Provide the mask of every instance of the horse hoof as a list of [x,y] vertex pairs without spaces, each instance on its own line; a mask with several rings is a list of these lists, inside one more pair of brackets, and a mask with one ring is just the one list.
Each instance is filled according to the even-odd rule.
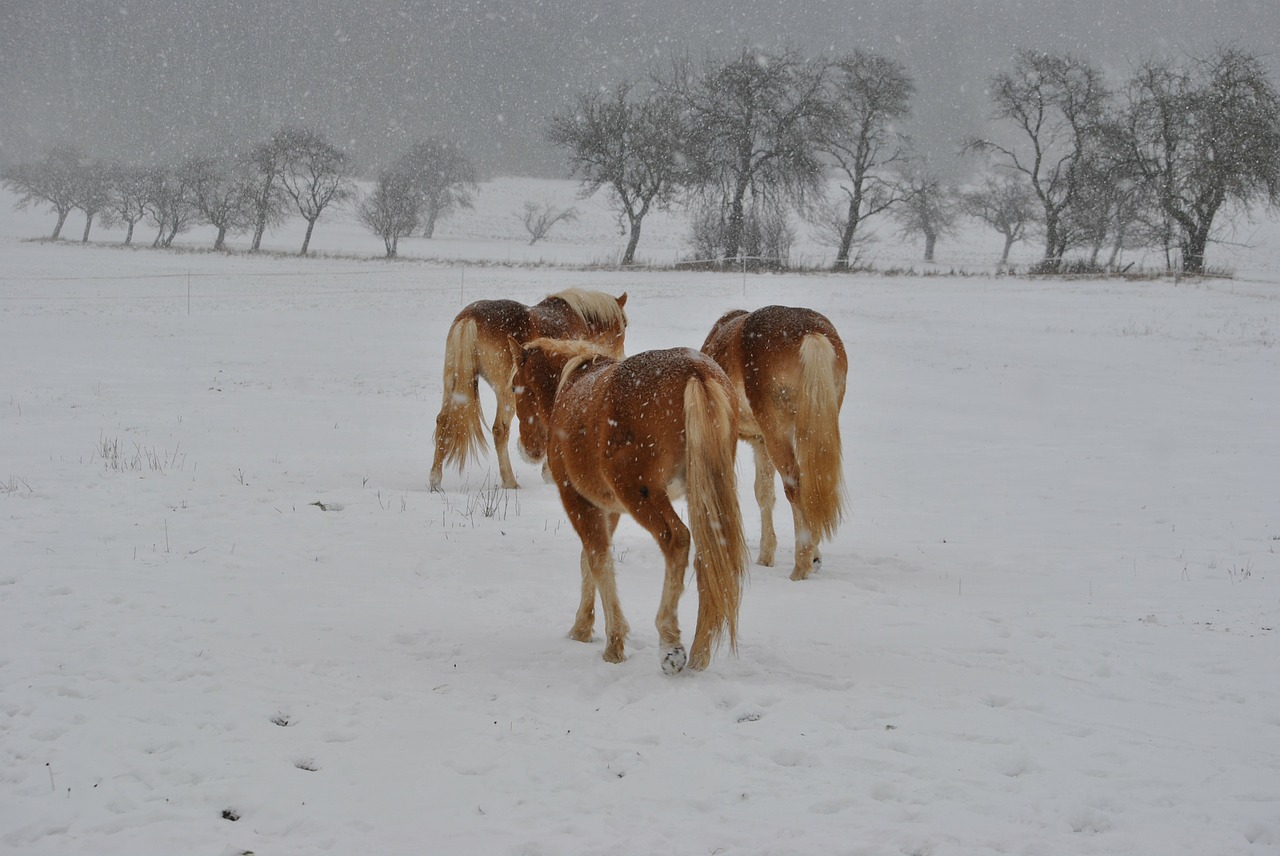
[[661,667],[664,674],[673,675],[683,671],[687,663],[687,656],[686,651],[683,646],[678,646],[664,651],[661,660]]

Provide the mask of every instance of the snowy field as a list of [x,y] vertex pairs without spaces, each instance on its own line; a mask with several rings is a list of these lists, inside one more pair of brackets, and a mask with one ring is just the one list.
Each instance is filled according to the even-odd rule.
[[[869,250],[881,268],[913,264],[918,275],[761,275],[573,270],[550,263],[611,260],[622,242],[600,201],[575,202],[571,183],[506,181],[485,186],[473,211],[441,224],[438,239],[404,241],[399,263],[376,261],[381,242],[343,219],[320,220],[312,244],[322,258],[150,250],[117,248],[118,232],[96,229],[85,247],[74,215],[60,244],[44,243],[51,215],[0,210],[0,854],[131,854],[867,854],[1276,854],[1280,836],[1280,224],[1250,226],[1209,257],[1238,277],[1200,282],[1038,281],[988,275],[999,242],[976,231],[939,246],[939,265],[978,275],[932,277],[889,232]],[[790,582],[790,511],[779,504],[779,567],[750,569],[736,657],[721,650],[706,673],[661,674],[654,627],[662,559],[648,535],[624,519],[616,543],[622,603],[633,628],[626,663],[603,663],[601,645],[566,640],[578,596],[578,545],[551,486],[517,457],[522,491],[495,490],[496,463],[446,475],[443,494],[426,490],[446,328],[461,305],[484,296],[533,301],[568,285],[629,293],[628,351],[699,344],[724,309],[782,303],[815,307],[835,321],[850,353],[850,386],[842,417],[852,512],[811,580]],[[580,205],[582,219],[529,248],[514,215],[525,199]],[[641,242],[641,259],[668,262],[681,252],[679,220],[657,218]],[[749,543],[759,534],[746,447],[737,465]],[[302,233],[293,225],[267,243],[295,251]],[[691,638],[697,592],[688,591],[680,614]],[[191,251],[212,241],[199,231],[178,240]]]

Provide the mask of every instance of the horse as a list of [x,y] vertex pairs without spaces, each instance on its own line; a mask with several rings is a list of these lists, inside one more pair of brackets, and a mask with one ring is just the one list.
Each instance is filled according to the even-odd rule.
[[[514,365],[512,386],[522,427],[518,444],[532,461],[546,459],[567,515],[581,541],[581,599],[569,637],[582,642],[592,641],[598,592],[605,621],[605,662],[622,662],[629,628],[619,603],[610,543],[622,513],[627,513],[655,538],[665,558],[665,579],[656,621],[660,642],[660,665],[665,674],[704,669],[724,635],[736,652],[738,614],[748,555],[742,526],[734,467],[738,430],[737,400],[727,375],[713,360],[689,348],[649,351],[620,360],[587,343],[537,339],[522,345],[513,338],[509,343]],[[682,644],[677,611],[692,541],[699,602],[693,645],[687,654]],[[687,494],[689,526],[682,522],[671,502]]]
[[728,312],[716,322],[701,349],[722,367],[735,387],[739,401],[741,438],[753,447],[756,468],[755,494],[761,513],[761,540],[758,564],[773,566],[777,541],[773,521],[775,467],[782,479],[785,495],[792,508],[796,535],[795,562],[791,580],[802,580],[822,564],[818,543],[834,534],[844,513],[845,501],[838,418],[845,391],[848,362],[842,340],[827,317],[807,308],[768,306],[749,313],[741,309]]
[[434,458],[429,481],[430,490],[440,491],[444,464],[455,465],[461,473],[468,459],[477,459],[485,450],[477,379],[482,378],[493,388],[498,402],[492,429],[502,487],[512,489],[520,487],[512,469],[508,448],[509,428],[516,409],[508,381],[513,367],[507,344],[509,337],[523,343],[540,337],[592,341],[612,356],[622,358],[627,318],[625,313],[626,293],[618,297],[595,291],[569,289],[550,295],[532,307],[510,300],[479,300],[468,305],[453,320],[447,336],[444,366],[442,406],[436,420]]

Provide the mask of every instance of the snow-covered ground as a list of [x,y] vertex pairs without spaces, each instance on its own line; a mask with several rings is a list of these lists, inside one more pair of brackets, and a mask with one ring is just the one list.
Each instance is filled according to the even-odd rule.
[[[32,242],[53,226],[49,214],[0,212],[0,853],[21,854],[877,854],[1272,854],[1280,850],[1280,226],[1251,226],[1209,260],[1238,270],[1237,279],[1198,282],[1036,281],[1005,277],[774,275],[592,271],[478,262],[609,260],[621,239],[599,200],[576,201],[569,182],[494,182],[433,241],[406,240],[399,263],[376,262],[381,242],[340,218],[318,224],[311,258],[164,251],[116,248],[119,232],[95,229],[93,242]],[[722,650],[705,673],[661,674],[654,627],[662,557],[645,532],[624,520],[616,542],[622,601],[633,628],[626,663],[604,664],[600,647],[566,640],[578,594],[578,545],[551,487],[517,457],[520,492],[493,489],[494,467],[446,474],[444,494],[426,491],[445,331],[458,308],[482,296],[534,301],[567,285],[630,293],[628,351],[699,343],[723,310],[777,302],[814,307],[833,318],[851,354],[850,386],[842,417],[852,513],[810,581],[789,582],[790,512],[779,505],[779,567],[751,569],[736,657]],[[580,205],[582,219],[528,248],[514,214],[526,199]],[[939,246],[939,266],[984,271],[999,249],[993,237],[974,232]],[[640,256],[665,261],[683,251],[678,217],[651,223]],[[749,541],[759,533],[745,446],[738,467]],[[882,269],[915,259],[888,231],[874,249]],[[268,243],[294,250],[301,239],[293,225]],[[697,593],[689,590],[680,614],[691,635]],[[208,246],[199,231],[179,240],[185,248]]]

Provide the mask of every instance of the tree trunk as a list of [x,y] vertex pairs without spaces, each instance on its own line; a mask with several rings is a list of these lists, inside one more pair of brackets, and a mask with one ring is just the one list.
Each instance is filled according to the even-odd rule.
[[1046,216],[1045,227],[1045,254],[1041,266],[1045,272],[1055,272],[1059,270],[1062,260],[1058,252],[1059,237],[1058,232],[1058,222],[1056,216]]
[[86,220],[82,238],[82,243],[88,243],[91,228],[95,213],[89,212],[86,215]]
[[429,239],[433,237],[435,227],[439,212],[437,206],[433,204],[429,204],[425,207],[424,222],[422,237]]
[[730,203],[730,210],[726,228],[724,254],[723,258],[725,262],[733,261],[738,256],[741,245],[745,220],[744,209],[744,201],[748,183],[745,178],[741,178],[737,183],[733,197]]
[[1006,234],[1001,258],[1000,261],[1000,266],[1007,266],[1010,252],[1015,240],[1013,234]]
[[1199,275],[1204,274],[1205,266],[1205,253],[1210,229],[1208,225],[1197,224],[1196,228],[1189,234],[1183,248],[1183,255],[1182,266],[1184,274]]
[[925,242],[924,261],[929,262],[933,262],[937,238],[937,234],[933,232],[925,232]]
[[218,226],[218,230],[214,244],[214,250],[225,250],[226,225]]
[[311,238],[315,222],[315,219],[309,219],[307,222],[307,227],[303,243],[299,253],[299,255],[305,256],[308,252],[309,243]]
[[834,270],[848,270],[848,259],[859,222],[859,211],[860,205],[857,198],[850,198],[847,221],[842,233],[837,255],[834,266]]
[[250,251],[255,252],[260,251],[260,246],[266,230],[270,202],[272,195],[271,191],[276,175],[272,172],[267,176],[261,191],[256,200],[256,212],[257,216]]
[[57,221],[51,237],[52,240],[58,240],[62,229],[69,212],[59,211]]
[[1118,260],[1123,247],[1124,234],[1122,230],[1117,236],[1112,245],[1107,264],[1107,268],[1114,271],[1118,264]]
[[124,241],[124,245],[130,245],[132,241],[135,225],[135,221],[129,221],[126,235]]
[[641,235],[641,228],[642,218],[634,216],[629,216],[629,235],[628,242],[621,260],[621,266],[629,266],[633,264],[635,252]]

